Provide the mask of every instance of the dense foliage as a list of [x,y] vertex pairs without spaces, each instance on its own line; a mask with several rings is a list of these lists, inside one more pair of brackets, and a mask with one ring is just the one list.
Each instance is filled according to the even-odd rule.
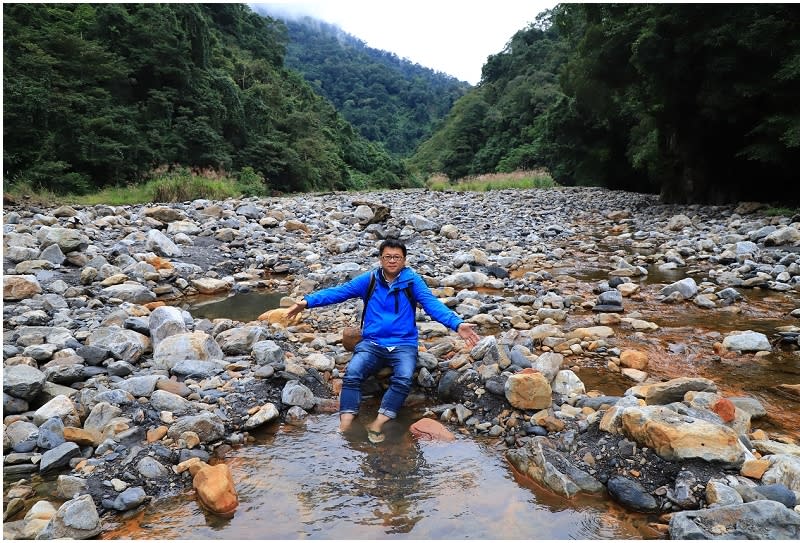
[[800,201],[800,184],[795,180],[800,160],[800,9],[789,4],[752,4],[731,6],[720,4],[562,4],[540,16],[536,23],[516,34],[505,49],[485,64],[481,84],[457,102],[447,120],[411,160],[415,168],[424,172],[442,171],[452,178],[518,167],[547,166],[558,183],[595,185],[661,193],[668,202],[720,202],[741,199]]
[[286,19],[288,38],[285,64],[300,72],[316,91],[331,101],[342,115],[365,137],[371,141],[381,143],[396,156],[410,156],[420,142],[431,136],[434,125],[445,117],[457,99],[465,94],[470,85],[453,77],[399,58],[395,54],[368,47],[363,41],[346,33],[336,26],[306,16],[296,20]]
[[4,4],[4,166],[6,183],[25,183],[51,190],[78,192],[100,187],[143,180],[157,167],[176,165],[238,172],[248,167],[261,174],[271,189],[283,191],[360,187],[369,184],[397,186],[406,175],[402,164],[379,146],[365,140],[297,74],[283,67],[285,31],[282,23],[256,14],[243,4]]

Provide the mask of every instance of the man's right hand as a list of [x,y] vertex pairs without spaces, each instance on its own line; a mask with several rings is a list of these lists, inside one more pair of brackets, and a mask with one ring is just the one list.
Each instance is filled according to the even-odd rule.
[[303,311],[307,306],[306,300],[302,300],[296,303],[290,307],[286,314],[287,317],[291,319],[296,315]]

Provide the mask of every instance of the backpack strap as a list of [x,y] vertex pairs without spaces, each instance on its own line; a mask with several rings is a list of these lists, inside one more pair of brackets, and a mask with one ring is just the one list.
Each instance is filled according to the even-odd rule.
[[364,319],[368,303],[375,289],[376,285],[376,281],[375,272],[371,272],[368,287],[364,297],[364,303],[361,316],[361,321],[360,328],[363,329]]

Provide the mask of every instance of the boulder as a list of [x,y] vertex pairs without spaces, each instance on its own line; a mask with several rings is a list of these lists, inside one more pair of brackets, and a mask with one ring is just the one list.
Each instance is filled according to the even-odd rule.
[[530,368],[525,368],[519,372],[508,377],[504,386],[505,397],[513,407],[520,409],[544,409],[551,406],[552,400],[552,391],[549,380],[540,372]]
[[225,464],[217,464],[212,466],[205,466],[195,473],[193,480],[193,486],[202,505],[214,513],[225,516],[231,516],[239,505],[238,497],[230,468]]
[[16,301],[30,298],[37,294],[41,293],[42,289],[35,275],[3,275],[3,301]]
[[692,377],[682,377],[659,383],[640,385],[631,388],[626,393],[634,396],[638,398],[643,398],[648,405],[663,405],[675,402],[679,402],[683,400],[685,394],[690,391],[701,391],[716,392],[717,388],[715,383],[709,379]]
[[153,360],[155,368],[171,370],[180,360],[201,360],[222,359],[224,355],[223,351],[214,339],[205,332],[196,331],[172,335],[163,339],[154,350]]
[[800,540],[800,514],[788,509],[781,503],[769,500],[760,500],[748,503],[722,506],[694,511],[683,511],[673,514],[669,522],[669,535],[671,539],[678,540],[703,539],[753,539],[776,540]]
[[91,539],[102,532],[102,524],[92,497],[87,494],[68,501],[61,505],[56,513],[50,520],[45,528],[36,538],[40,539]]
[[678,461],[697,458],[712,462],[720,462],[724,464],[739,467],[745,461],[746,450],[740,442],[736,433],[728,427],[681,415],[665,407],[656,406],[629,407],[622,413],[621,420],[623,433],[631,439],[644,446],[652,448],[658,455],[667,460]]

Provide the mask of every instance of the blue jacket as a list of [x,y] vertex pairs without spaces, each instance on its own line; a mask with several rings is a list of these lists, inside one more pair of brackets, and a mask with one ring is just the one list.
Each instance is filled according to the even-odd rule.
[[341,285],[321,290],[304,297],[308,308],[323,306],[342,302],[359,296],[363,299],[367,292],[371,273],[375,275],[376,279],[374,291],[367,305],[362,332],[362,338],[386,347],[418,344],[418,332],[415,320],[415,310],[403,289],[410,285],[415,299],[430,317],[455,331],[463,321],[458,315],[447,307],[433,294],[420,276],[408,267],[404,267],[390,287],[377,268],[362,274]]

